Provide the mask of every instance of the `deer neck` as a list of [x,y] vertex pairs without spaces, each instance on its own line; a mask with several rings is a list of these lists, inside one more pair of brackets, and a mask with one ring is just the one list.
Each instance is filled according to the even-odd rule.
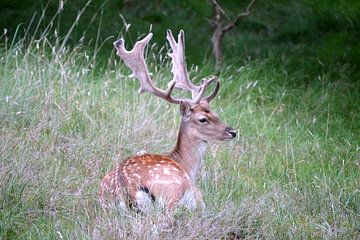
[[207,147],[207,142],[200,140],[195,137],[191,135],[191,130],[186,128],[185,124],[181,123],[179,132],[176,146],[173,150],[168,156],[184,166],[192,181],[194,183],[198,172]]

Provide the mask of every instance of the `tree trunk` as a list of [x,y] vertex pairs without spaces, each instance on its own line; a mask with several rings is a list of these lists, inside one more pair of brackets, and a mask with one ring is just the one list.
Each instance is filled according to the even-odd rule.
[[221,43],[224,33],[222,30],[217,28],[214,32],[211,40],[212,42],[213,48],[213,52],[215,59],[215,70],[218,71],[221,69],[223,62],[223,55],[221,47]]

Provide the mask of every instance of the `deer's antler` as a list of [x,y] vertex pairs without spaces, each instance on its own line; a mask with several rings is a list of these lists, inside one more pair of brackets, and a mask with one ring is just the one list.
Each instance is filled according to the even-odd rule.
[[[208,78],[202,80],[202,84],[199,86],[194,85],[189,79],[189,77],[186,66],[185,57],[184,32],[182,29],[178,36],[178,42],[176,42],[170,30],[167,30],[167,39],[172,50],[170,54],[172,61],[172,68],[173,80],[169,84],[166,90],[159,89],[151,78],[146,65],[144,57],[144,50],[151,39],[153,34],[149,33],[145,38],[137,42],[131,51],[127,51],[125,48],[125,43],[124,39],[120,39],[113,43],[117,50],[117,54],[132,71],[132,76],[138,79],[140,83],[140,93],[144,92],[148,92],[172,103],[179,104],[182,100],[191,103],[197,103],[202,99],[209,102],[215,97],[218,92],[220,86],[220,82],[215,76]],[[172,96],[171,94],[174,88],[175,87],[191,92],[192,99],[180,99]],[[208,97],[203,97],[204,94],[207,88],[215,79],[217,79],[214,91]]]

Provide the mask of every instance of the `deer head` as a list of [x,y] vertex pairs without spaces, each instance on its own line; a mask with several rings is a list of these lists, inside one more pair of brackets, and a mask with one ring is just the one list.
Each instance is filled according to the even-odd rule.
[[186,102],[180,102],[180,110],[182,118],[181,126],[183,126],[183,131],[187,131],[187,135],[191,136],[194,138],[205,142],[215,140],[226,140],[233,139],[236,135],[235,130],[229,127],[220,120],[217,113],[216,113],[211,110],[207,101],[202,100],[198,103],[194,104],[190,104]]

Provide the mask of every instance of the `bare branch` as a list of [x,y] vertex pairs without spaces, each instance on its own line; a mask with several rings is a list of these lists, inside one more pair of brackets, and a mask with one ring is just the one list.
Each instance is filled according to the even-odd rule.
[[[251,0],[247,6],[245,12],[239,13],[231,22],[230,19],[226,13],[221,7],[216,0],[212,0],[212,3],[214,7],[214,16],[211,22],[210,23],[214,28],[214,32],[211,39],[213,46],[213,52],[215,59],[216,65],[216,69],[219,70],[220,66],[221,66],[223,61],[223,57],[222,53],[221,46],[222,39],[226,32],[230,30],[236,26],[243,17],[249,16],[251,12],[250,11],[254,4],[256,0]],[[227,23],[223,20],[223,16],[227,19]]]
[[227,31],[231,29],[236,26],[241,19],[250,15],[251,13],[250,11],[256,0],[252,0],[248,5],[245,12],[238,14],[236,18],[229,24],[224,27],[223,30],[224,31],[226,32]]
[[213,3],[216,13],[217,14],[221,15],[220,14],[224,15],[227,19],[231,19],[230,18],[226,13],[217,2],[216,0],[213,0]]

